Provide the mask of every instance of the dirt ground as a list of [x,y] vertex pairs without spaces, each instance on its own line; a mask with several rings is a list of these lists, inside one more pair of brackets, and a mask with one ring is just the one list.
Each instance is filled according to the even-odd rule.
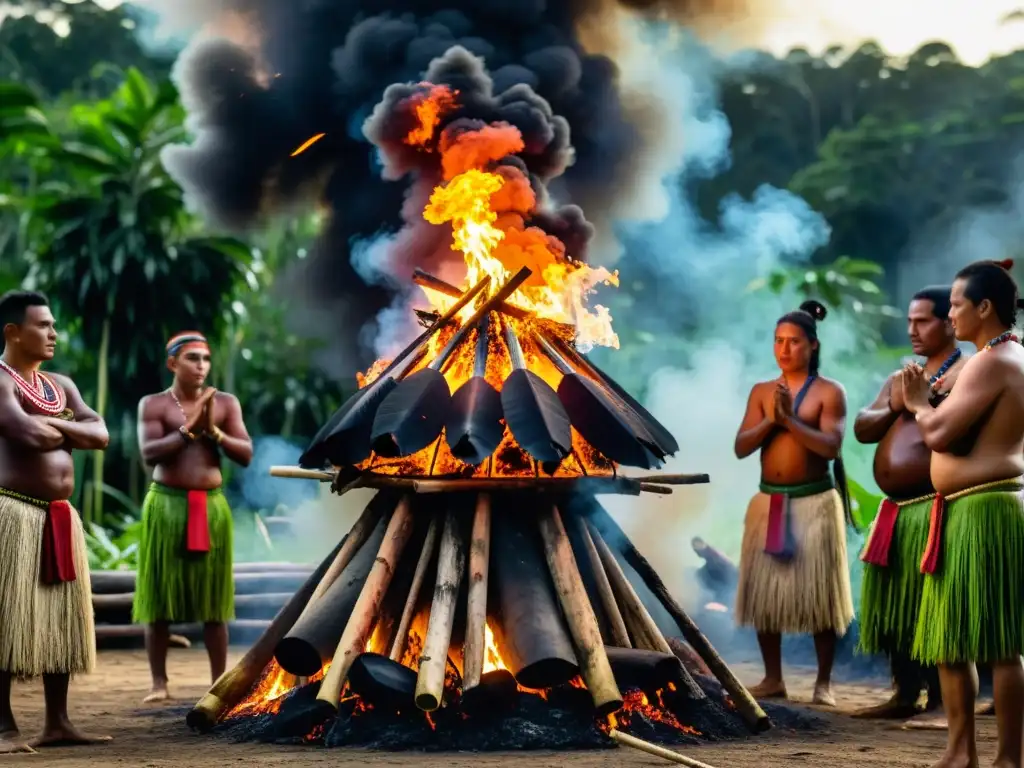
[[[354,750],[230,743],[216,737],[193,734],[184,725],[184,713],[208,688],[208,669],[203,649],[173,650],[168,664],[175,701],[162,705],[141,705],[148,684],[148,672],[142,651],[109,651],[101,653],[98,672],[73,683],[71,703],[74,718],[86,731],[114,735],[114,741],[104,746],[48,749],[33,755],[11,755],[0,758],[2,764],[67,768],[104,768],[111,765],[147,768],[244,765],[304,767],[318,765],[415,766],[419,768],[498,768],[521,762],[539,768],[607,768],[670,765],[659,758],[625,749],[566,753],[538,752],[469,754],[385,753]],[[830,727],[810,734],[776,730],[738,742],[679,749],[688,756],[718,768],[770,767],[786,765],[905,768],[931,765],[945,741],[945,732],[900,730],[883,723],[853,720],[841,712],[876,702],[887,696],[884,680],[871,684],[840,682],[835,690],[841,711],[829,717]],[[23,732],[32,733],[41,725],[42,695],[40,683],[16,684],[13,701]],[[814,673],[803,668],[786,670],[790,690],[796,701],[809,701]],[[990,716],[979,720],[982,765],[992,760],[995,748],[995,721]],[[735,671],[747,683],[756,682],[758,669],[753,665],[740,665]],[[244,649],[233,649],[232,663]]]

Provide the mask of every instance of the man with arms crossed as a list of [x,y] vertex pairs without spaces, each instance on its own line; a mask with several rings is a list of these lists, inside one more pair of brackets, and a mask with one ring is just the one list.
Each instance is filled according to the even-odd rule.
[[[917,621],[924,578],[919,565],[927,542],[931,509],[935,494],[930,477],[931,452],[925,445],[914,417],[903,404],[903,369],[889,375],[875,401],[859,413],[853,426],[857,440],[864,444],[877,444],[874,461],[874,479],[887,498],[882,503],[861,557],[866,562],[863,579],[860,624],[860,647],[868,653],[889,655],[894,683],[894,694],[888,702],[858,711],[855,717],[906,718],[919,713],[917,704],[922,688],[927,683],[929,712],[942,706],[936,669],[922,667],[910,658]],[[925,358],[924,369],[928,376],[934,402],[938,402],[950,391],[964,363],[949,321],[950,290],[948,286],[925,288],[914,295],[908,309],[908,333],[914,354]]]
[[935,768],[972,768],[978,765],[974,706],[978,688],[976,663],[992,664],[998,739],[996,768],[1021,768],[1024,745],[1024,672],[1020,657],[1024,647],[1024,487],[1024,350],[1011,331],[1019,304],[1017,287],[1009,272],[1012,262],[977,262],[959,271],[952,286],[950,317],[957,339],[973,343],[979,352],[965,364],[949,397],[937,409],[929,401],[930,388],[927,373],[915,363],[904,369],[904,403],[914,415],[926,445],[932,450],[930,477],[937,494],[921,568],[926,574],[912,655],[925,664],[938,664],[944,706],[949,724],[947,748]]
[[237,397],[204,387],[212,359],[206,339],[197,332],[178,333],[167,343],[167,364],[174,377],[170,388],[140,401],[138,421],[140,451],[145,462],[155,467],[152,485],[143,503],[143,531],[132,620],[147,625],[146,645],[152,676],[152,689],[145,702],[168,699],[166,663],[170,622],[202,622],[214,682],[225,670],[228,642],[227,622],[234,616],[233,571],[233,515],[222,492],[221,454],[244,467],[252,461],[252,446]]
[[[53,359],[57,335],[46,297],[34,292],[11,291],[0,297],[0,316],[5,344],[0,364],[0,752],[32,751],[33,747],[97,743],[110,738],[84,735],[71,723],[66,709],[70,675],[91,671],[95,663],[95,636],[87,551],[81,520],[68,501],[74,490],[73,450],[106,449],[109,437],[103,420],[84,403],[78,389],[69,378],[39,371],[42,363]],[[45,702],[45,722],[40,735],[26,742],[22,737],[11,706],[12,681],[42,676]]]

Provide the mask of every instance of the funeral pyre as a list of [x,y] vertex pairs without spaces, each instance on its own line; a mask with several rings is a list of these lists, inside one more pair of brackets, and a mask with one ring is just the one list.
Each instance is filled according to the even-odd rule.
[[[380,361],[359,378],[360,389],[329,419],[294,468],[276,468],[275,475],[328,480],[339,494],[361,486],[377,491],[354,526],[236,667],[221,678],[188,716],[194,728],[222,728],[241,737],[397,747],[519,748],[607,744],[607,735],[628,730],[664,741],[685,741],[768,727],[766,717],[595,497],[600,494],[672,493],[671,485],[708,482],[707,475],[622,476],[619,466],[657,469],[679,446],[666,428],[580,352],[595,345],[618,346],[608,310],[588,301],[597,285],[616,283],[616,275],[580,262],[555,232],[559,218],[539,197],[521,153],[531,151],[513,124],[465,117],[458,85],[427,82],[390,88],[368,123],[386,163],[433,169],[436,183],[420,199],[422,220],[449,233],[444,246],[462,255],[461,286],[419,270],[414,277],[428,304],[416,312],[425,330],[393,359]],[[672,646],[648,611],[655,601],[663,606],[687,642]]]

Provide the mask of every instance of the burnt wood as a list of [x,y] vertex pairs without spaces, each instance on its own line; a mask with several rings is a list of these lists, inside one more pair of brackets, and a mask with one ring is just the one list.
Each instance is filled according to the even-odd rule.
[[410,710],[414,705],[414,696],[417,680],[417,672],[379,653],[368,652],[360,655],[353,663],[348,675],[348,683],[353,691],[375,707],[387,709],[393,711]]
[[288,672],[301,676],[311,676],[319,672],[325,662],[331,660],[343,631],[384,538],[389,516],[385,515],[378,523],[369,537],[340,576],[322,596],[296,623],[285,637],[276,645],[275,656],[279,665]]
[[505,431],[501,398],[498,392],[485,378],[491,336],[490,331],[491,317],[490,315],[479,324],[475,354],[473,375],[452,395],[449,413],[445,425],[445,437],[453,456],[464,463],[475,466],[487,459],[499,447]]
[[526,514],[520,505],[510,509],[495,498],[496,511],[492,518],[492,539],[490,581],[492,596],[489,602],[488,618],[497,648],[506,666],[520,684],[527,688],[542,689],[553,687],[567,682],[578,674],[579,668],[572,641],[557,599],[533,516]]
[[378,408],[398,384],[399,380],[410,370],[425,352],[430,339],[438,330],[457,316],[458,312],[477,296],[489,282],[489,278],[485,278],[461,297],[442,317],[402,351],[376,380],[352,395],[320,430],[299,460],[300,467],[321,468],[328,462],[336,466],[357,464],[370,456],[373,425]]
[[521,448],[540,463],[548,474],[552,474],[566,457],[572,453],[572,436],[569,416],[554,390],[538,375],[527,369],[520,344],[511,323],[503,319],[502,324],[513,370],[502,385],[501,400],[507,425]]
[[637,688],[651,694],[673,682],[677,687],[685,685],[690,677],[680,661],[676,656],[649,650],[606,647],[606,652],[617,683],[622,690]]
[[460,327],[437,356],[424,368],[410,375],[390,391],[380,404],[372,423],[371,440],[373,451],[386,459],[410,455],[427,447],[440,435],[451,409],[451,392],[442,371],[453,354],[482,320],[487,317],[492,309],[515,291],[533,273],[525,266],[483,303],[469,320]]

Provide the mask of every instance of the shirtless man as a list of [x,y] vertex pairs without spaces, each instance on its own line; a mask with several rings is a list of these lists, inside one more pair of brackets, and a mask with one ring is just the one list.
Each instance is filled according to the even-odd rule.
[[[41,363],[53,359],[57,337],[53,315],[43,294],[13,290],[0,297],[0,323],[3,329],[4,349],[0,364],[0,753],[33,751],[34,747],[96,743],[110,738],[83,735],[69,720],[67,702],[70,675],[91,671],[95,664],[95,635],[86,543],[80,518],[68,502],[74,491],[73,449],[92,450],[107,448],[108,432],[102,419],[84,403],[78,389],[69,378],[39,371]],[[11,707],[12,680],[42,677],[45,702],[45,720],[41,734],[27,742],[22,738]]]
[[[907,718],[920,713],[917,703],[925,683],[928,689],[928,712],[942,707],[936,669],[924,669],[909,656],[917,624],[923,578],[919,565],[927,542],[931,507],[935,496],[930,477],[931,452],[924,443],[914,417],[904,406],[902,369],[887,377],[876,400],[858,414],[853,429],[859,442],[878,445],[874,461],[874,478],[886,496],[861,557],[865,561],[860,616],[860,647],[867,653],[889,655],[895,692],[888,702],[858,711],[856,717]],[[949,392],[965,361],[957,345],[949,319],[950,291],[949,286],[925,288],[914,295],[908,309],[908,333],[914,354],[925,358],[924,365],[937,403]]]
[[167,364],[174,377],[171,387],[163,392],[143,398],[139,405],[138,425],[140,452],[147,465],[154,466],[153,483],[143,503],[143,530],[132,620],[147,625],[145,640],[152,678],[152,689],[145,702],[169,699],[166,662],[170,622],[203,622],[204,636],[214,682],[225,670],[228,642],[227,622],[234,617],[232,513],[222,492],[221,454],[243,467],[251,462],[253,450],[236,397],[204,386],[212,362],[206,338],[194,331],[175,335],[167,345]]
[[1013,263],[978,262],[960,270],[952,286],[950,317],[957,339],[973,343],[979,351],[963,367],[954,389],[938,409],[929,403],[930,386],[926,372],[916,364],[907,365],[903,373],[904,402],[915,417],[926,446],[933,452],[929,472],[937,494],[927,546],[921,564],[926,575],[912,653],[921,662],[938,665],[944,705],[949,724],[947,749],[935,768],[972,768],[978,765],[973,708],[978,690],[976,663],[992,664],[998,740],[996,768],[1021,768],[1024,748],[1024,672],[1020,657],[1024,649],[1024,508],[1024,350],[1011,333],[1019,304],[1018,289],[1008,270]]
[[778,379],[757,383],[751,390],[745,416],[736,438],[735,451],[739,459],[761,450],[761,491],[750,501],[745,519],[736,610],[738,624],[756,627],[765,667],[764,681],[749,690],[756,697],[787,697],[781,662],[781,633],[812,633],[819,663],[813,702],[831,707],[836,703],[831,691],[831,674],[837,636],[846,632],[854,617],[847,558],[844,502],[829,471],[829,463],[835,460],[838,485],[846,496],[840,455],[846,416],[846,394],[837,382],[820,376],[817,322],[826,318],[826,308],[811,300],[778,320],[773,351],[782,374]]

